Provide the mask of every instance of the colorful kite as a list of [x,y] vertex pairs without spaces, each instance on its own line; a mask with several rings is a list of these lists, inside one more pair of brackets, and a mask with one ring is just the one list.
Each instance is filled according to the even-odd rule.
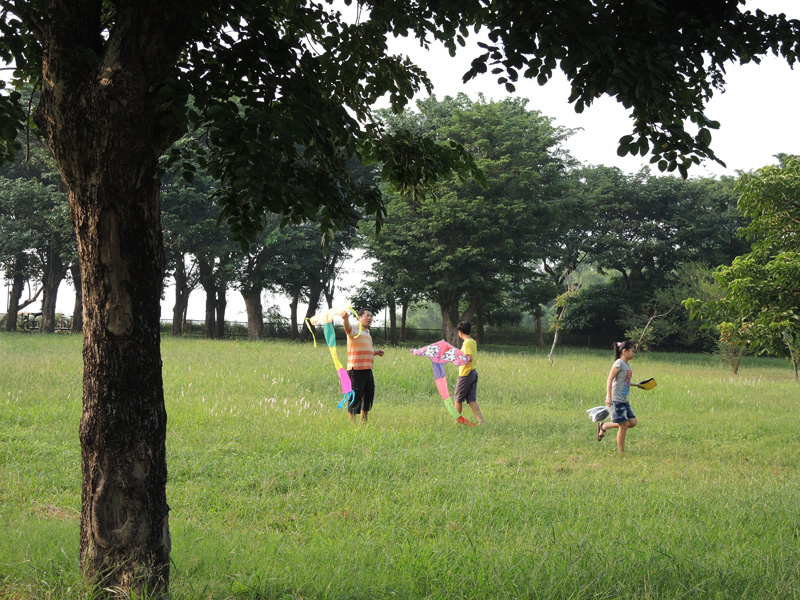
[[476,426],[460,414],[456,409],[449,393],[445,370],[445,363],[450,362],[457,366],[461,366],[469,362],[469,358],[456,348],[442,339],[441,341],[435,343],[419,349],[412,349],[411,354],[428,357],[432,362],[434,379],[438,390],[450,415],[460,424]]
[[[340,380],[343,395],[336,408],[343,408],[346,400],[348,405],[354,401],[354,394],[350,378],[345,369],[340,362],[336,350],[336,342],[333,321],[336,316],[342,317],[348,313],[353,315],[358,322],[358,317],[351,307],[349,306],[328,309],[320,312],[306,320],[307,325],[312,334],[313,341],[316,348],[316,340],[312,326],[322,323],[325,339]],[[353,337],[357,337],[362,333],[361,324],[359,320],[358,333]]]

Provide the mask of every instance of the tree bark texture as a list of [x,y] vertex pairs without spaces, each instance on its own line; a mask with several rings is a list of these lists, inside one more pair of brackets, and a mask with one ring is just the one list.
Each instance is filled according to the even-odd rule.
[[81,446],[82,498],[80,537],[80,562],[84,575],[108,596],[127,596],[140,593],[157,596],[168,594],[170,541],[166,495],[166,422],[160,356],[160,293],[164,264],[157,172],[157,159],[179,134],[162,126],[164,99],[156,94],[180,51],[186,8],[168,0],[118,3],[112,32],[104,39],[100,3],[88,0],[49,0],[49,17],[42,20],[42,92],[34,117],[48,144],[67,189],[71,216],[77,235],[84,318],[84,346],[83,409],[79,432]]
[[185,267],[183,254],[181,254],[173,275],[175,283],[175,303],[173,307],[173,316],[171,336],[183,336],[184,317],[188,305],[189,297],[191,290],[188,284],[188,278]]
[[248,336],[250,341],[257,341],[262,337],[263,331],[263,306],[261,300],[261,289],[240,290],[244,300],[247,314],[248,326]]
[[66,275],[69,266],[64,264],[59,253],[56,248],[56,244],[52,242],[48,246],[46,259],[44,262],[43,275],[42,320],[40,329],[40,333],[54,333],[56,322],[55,318],[57,295],[60,284]]

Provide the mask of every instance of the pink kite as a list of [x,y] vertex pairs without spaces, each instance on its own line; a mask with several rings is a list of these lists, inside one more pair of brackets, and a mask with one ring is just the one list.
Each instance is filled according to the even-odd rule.
[[476,426],[460,414],[456,409],[449,393],[445,370],[445,363],[450,362],[457,366],[462,366],[470,360],[459,350],[444,340],[440,341],[418,349],[412,349],[411,354],[428,357],[432,362],[434,379],[438,390],[450,415],[461,424]]

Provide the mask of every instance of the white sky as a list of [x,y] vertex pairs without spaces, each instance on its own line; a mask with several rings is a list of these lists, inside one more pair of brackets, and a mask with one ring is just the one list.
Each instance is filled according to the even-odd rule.
[[[780,153],[800,153],[800,120],[796,101],[800,95],[800,64],[793,70],[781,59],[770,55],[759,65],[730,66],[727,73],[725,93],[716,93],[708,105],[706,116],[721,123],[721,128],[713,133],[712,147],[719,158],[727,164],[727,170],[715,162],[690,168],[690,176],[735,175],[737,170],[753,170],[775,162],[774,155]],[[627,172],[634,172],[649,164],[649,157],[618,157],[616,153],[618,138],[631,133],[632,122],[627,111],[611,97],[603,96],[579,115],[567,101],[570,89],[565,76],[559,71],[544,87],[529,79],[515,82],[516,92],[512,95],[529,99],[528,107],[554,118],[554,125],[581,130],[564,144],[574,157],[586,164],[616,166]],[[480,91],[489,100],[500,100],[510,95],[496,81],[497,75],[485,74],[463,85],[460,76],[469,69],[471,60],[481,50],[465,48],[452,58],[443,47],[429,54],[405,38],[395,48],[396,52],[406,55],[427,70],[435,87],[434,92],[438,98],[463,92],[475,99]],[[760,9],[767,13],[785,13],[789,18],[800,19],[800,0],[748,0],[745,6],[750,10]]]
[[[769,56],[759,65],[732,66],[728,69],[725,92],[716,94],[708,105],[707,116],[721,123],[721,128],[713,133],[712,149],[728,165],[726,169],[715,163],[706,163],[690,170],[690,176],[735,175],[737,170],[753,170],[775,162],[774,155],[780,153],[800,154],[800,120],[796,101],[800,95],[800,64],[794,71],[781,59]],[[618,157],[616,153],[619,138],[631,132],[631,121],[625,109],[613,99],[603,96],[579,115],[567,102],[569,88],[565,78],[559,74],[543,87],[531,81],[517,81],[515,96],[529,98],[528,108],[537,110],[554,119],[554,125],[580,130],[564,144],[576,159],[587,164],[615,166],[627,172],[634,172],[649,164],[649,157]],[[479,51],[474,46],[465,48],[453,59],[442,47],[427,53],[409,39],[399,39],[392,49],[397,54],[406,54],[426,70],[434,84],[434,92],[438,98],[463,92],[475,99],[480,91],[489,100],[500,100],[510,95],[496,81],[496,75],[485,74],[464,85],[460,78]],[[747,0],[746,8],[752,10],[759,8],[768,13],[784,13],[790,18],[800,19],[800,0]],[[227,319],[245,321],[246,315],[240,293],[229,289]],[[204,319],[204,293],[196,290],[190,297],[189,319]],[[73,291],[65,282],[59,292],[58,312],[72,313]],[[366,266],[351,260],[343,279],[345,283],[358,277]],[[162,306],[162,318],[171,320],[174,292],[170,289]],[[269,296],[264,304],[278,304],[288,317],[288,304],[284,298]],[[33,305],[28,310],[40,310]]]

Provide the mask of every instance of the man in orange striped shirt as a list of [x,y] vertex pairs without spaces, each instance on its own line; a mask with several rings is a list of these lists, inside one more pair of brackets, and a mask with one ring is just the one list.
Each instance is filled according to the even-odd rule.
[[356,414],[360,414],[361,422],[366,423],[373,403],[375,388],[372,371],[374,356],[384,356],[384,350],[374,350],[371,336],[369,330],[373,316],[372,312],[367,309],[361,309],[358,313],[358,317],[361,327],[360,335],[351,325],[346,312],[342,315],[347,339],[347,371],[351,381],[354,394],[354,400],[348,407],[349,416],[353,421]]

